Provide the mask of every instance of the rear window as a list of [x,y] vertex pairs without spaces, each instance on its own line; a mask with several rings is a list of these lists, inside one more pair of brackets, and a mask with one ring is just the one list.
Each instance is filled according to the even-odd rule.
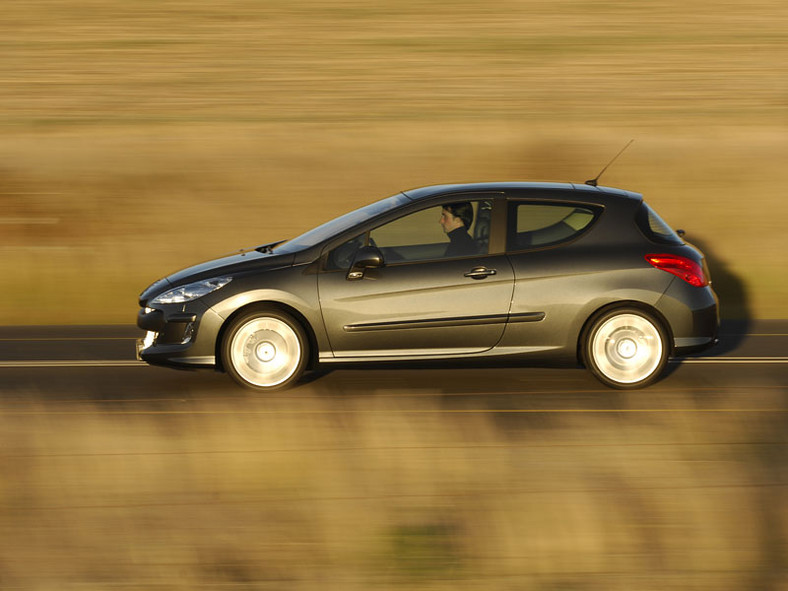
[[509,218],[510,224],[507,246],[509,251],[514,251],[551,246],[572,240],[588,229],[601,213],[601,209],[591,206],[579,206],[574,204],[554,203],[510,202]]
[[636,215],[636,222],[641,231],[651,240],[654,242],[666,244],[681,245],[683,242],[676,232],[652,209],[643,201]]

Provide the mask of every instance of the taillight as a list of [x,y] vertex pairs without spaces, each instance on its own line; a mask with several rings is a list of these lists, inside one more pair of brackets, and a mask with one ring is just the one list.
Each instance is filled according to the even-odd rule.
[[700,264],[686,257],[669,254],[649,254],[644,257],[650,264],[656,268],[673,274],[679,277],[691,285],[697,287],[703,287],[709,284],[708,280]]

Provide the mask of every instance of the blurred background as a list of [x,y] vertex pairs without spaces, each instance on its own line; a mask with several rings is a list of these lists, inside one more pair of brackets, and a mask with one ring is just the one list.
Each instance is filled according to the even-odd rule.
[[[631,138],[636,141],[604,175],[601,184],[642,192],[664,219],[705,250],[727,319],[784,318],[788,292],[783,171],[788,151],[788,4],[782,0],[501,0],[363,2],[350,0],[29,0],[3,3],[0,21],[0,324],[135,323],[138,293],[155,279],[208,258],[295,235],[346,211],[405,189],[436,183],[496,180],[584,181],[595,176]],[[570,372],[571,394],[559,391],[557,372],[533,370],[505,383],[509,396],[481,395],[473,369],[461,375],[469,391],[446,393],[441,372],[421,389],[398,385],[396,371],[362,379],[349,371],[272,399],[256,399],[213,374],[193,378],[146,368],[148,388],[137,388],[120,373],[61,373],[45,388],[21,371],[0,388],[0,589],[431,589],[575,591],[786,590],[785,383],[765,375],[758,386],[709,387],[703,379],[625,396]],[[602,411],[550,413],[559,404]]]
[[[481,394],[472,386],[442,393],[438,382],[446,373],[426,375],[422,386],[405,392],[396,372],[375,373],[375,381],[345,373],[280,396],[253,398],[229,386],[219,393],[220,375],[192,379],[175,371],[157,376],[156,403],[119,396],[115,387],[90,401],[73,392],[3,392],[0,500],[0,586],[5,590],[238,590],[563,591],[785,591],[786,587],[786,426],[779,389],[753,388],[744,412],[730,412],[742,390],[703,389],[682,393],[669,386],[639,394],[596,390],[576,372],[574,397],[559,391],[555,372],[529,369],[503,387],[504,395]],[[549,412],[569,399],[588,411]],[[474,372],[457,370],[465,383],[474,383]],[[91,382],[109,382],[94,372]]]
[[594,176],[632,138],[635,142],[602,178],[602,183],[641,192],[664,218],[707,252],[726,318],[781,318],[788,293],[784,220],[787,207],[780,171],[788,154],[788,5],[784,2],[552,0],[362,2],[353,0],[139,0],[32,0],[3,6],[0,74],[0,272],[5,279],[0,299],[0,323],[134,323],[137,294],[151,282],[175,270],[241,248],[296,235],[343,212],[407,188],[436,183],[494,180],[583,181]]

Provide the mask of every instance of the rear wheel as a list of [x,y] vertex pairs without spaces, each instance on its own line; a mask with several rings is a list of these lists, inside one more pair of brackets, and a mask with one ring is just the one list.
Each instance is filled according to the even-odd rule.
[[657,379],[661,374],[667,362],[669,350],[668,341],[665,330],[657,319],[647,312],[634,308],[622,308],[608,311],[602,314],[592,322],[586,334],[583,345],[584,359],[588,368],[601,382],[611,387],[621,389],[632,389],[644,387]]
[[308,356],[308,342],[303,328],[296,320],[286,313],[273,309],[262,310],[258,309],[244,314],[232,321],[226,332],[222,345],[222,359],[225,370],[237,382],[246,387],[260,391],[272,391],[286,388],[298,380],[302,375],[306,365]]

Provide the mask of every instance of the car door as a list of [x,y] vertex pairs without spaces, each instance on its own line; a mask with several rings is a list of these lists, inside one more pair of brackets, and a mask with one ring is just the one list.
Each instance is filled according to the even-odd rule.
[[[326,268],[319,274],[318,283],[322,314],[334,357],[344,358],[449,356],[482,352],[495,346],[503,333],[510,306],[514,284],[512,267],[504,253],[489,253],[491,220],[494,199],[476,199],[460,202],[471,204],[474,214],[467,231],[477,246],[476,252],[448,256],[450,241],[439,223],[444,204],[433,205],[363,233],[329,253]],[[359,279],[351,277],[347,252],[365,244],[372,245],[383,257],[383,267],[365,269]]]
[[577,313],[586,306],[589,300],[602,293],[604,284],[610,283],[610,253],[584,238],[602,213],[602,208],[592,204],[556,200],[544,201],[537,199],[514,199],[509,202],[507,221],[507,250],[514,270],[515,282],[511,311],[502,346],[534,351],[560,350],[576,346],[576,335],[571,332],[577,321]]

